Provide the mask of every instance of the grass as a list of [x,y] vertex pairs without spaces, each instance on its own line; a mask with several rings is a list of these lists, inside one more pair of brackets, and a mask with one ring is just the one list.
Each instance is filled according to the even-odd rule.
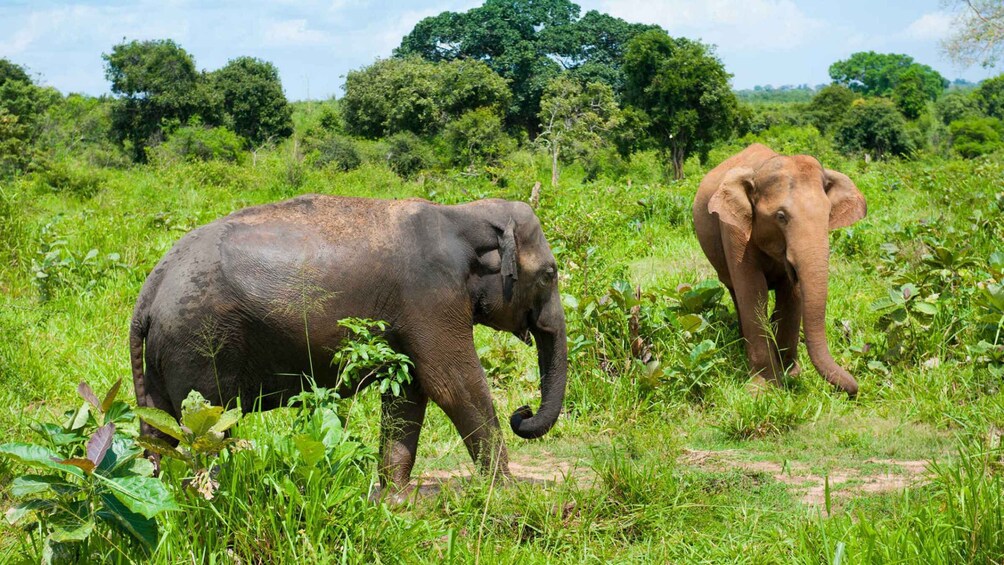
[[[994,366],[968,351],[988,335],[976,322],[975,284],[990,277],[986,260],[1004,238],[997,202],[1004,171],[995,161],[826,162],[853,177],[869,200],[869,217],[833,237],[828,325],[832,352],[862,383],[858,401],[831,392],[801,350],[803,373],[784,388],[753,395],[746,391],[747,367],[729,299],[701,305],[701,329],[683,332],[677,286],[713,278],[690,228],[689,205],[704,168],[689,161],[686,180],[664,185],[653,154],[638,155],[623,176],[585,183],[579,166],[564,168],[560,187],[550,188],[546,159],[521,152],[489,178],[443,172],[406,182],[374,161],[347,173],[301,166],[281,147],[258,156],[257,164],[180,163],[101,171],[96,189],[72,193],[32,176],[4,184],[0,194],[0,395],[5,441],[31,439],[30,422],[51,420],[78,404],[73,388],[83,378],[100,390],[129,373],[127,330],[135,296],[148,271],[184,232],[239,208],[308,192],[399,198],[418,196],[448,203],[489,196],[527,200],[534,179],[544,182],[539,215],[560,264],[562,291],[580,306],[568,307],[571,368],[564,414],[554,430],[539,441],[525,442],[504,431],[516,473],[540,478],[566,470],[564,481],[520,481],[502,488],[476,476],[460,479],[402,508],[369,503],[375,479],[380,401],[372,390],[358,396],[347,424],[353,446],[335,471],[313,472],[278,438],[295,433],[296,416],[286,409],[247,416],[234,433],[255,448],[223,456],[219,494],[212,502],[178,494],[184,511],[165,514],[154,562],[566,562],[828,562],[992,562],[1004,552],[1001,523],[1000,444],[995,431],[1004,426],[1004,404]],[[510,337],[477,327],[474,335],[500,415],[538,398],[533,350]],[[422,434],[415,476],[470,476],[473,468],[461,441],[441,410],[431,406]],[[916,326],[889,326],[871,305],[906,278],[916,280],[923,297],[935,296],[939,315]],[[658,373],[630,360],[628,318],[632,315],[619,288],[643,288],[639,311],[641,335],[664,370]],[[864,493],[869,478],[904,472],[891,461],[931,461],[931,476],[905,489]],[[9,562],[38,560],[38,540],[5,525],[0,530],[0,555]],[[933,240],[974,256],[974,265],[945,274],[922,261]],[[798,475],[835,478],[826,490],[828,504],[807,503]],[[9,485],[22,469],[2,461],[0,502],[10,505]],[[128,561],[111,539],[97,555],[106,560]],[[907,348],[893,348],[896,331],[911,337]],[[169,469],[165,479],[178,489],[183,472]]]

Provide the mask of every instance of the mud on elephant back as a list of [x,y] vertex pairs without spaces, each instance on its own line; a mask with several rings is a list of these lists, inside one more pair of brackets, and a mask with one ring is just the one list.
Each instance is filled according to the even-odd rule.
[[[525,405],[511,416],[512,431],[524,438],[539,438],[556,423],[564,398],[567,368],[565,321],[558,290],[555,261],[535,213],[526,204],[492,199],[447,207],[416,199],[397,201],[312,195],[242,210],[188,233],[166,254],[147,279],[137,299],[131,331],[131,355],[138,405],[159,408],[178,417],[183,400],[193,388],[215,404],[274,409],[302,390],[306,380],[292,375],[312,374],[320,386],[335,387],[339,377],[329,358],[347,333],[337,322],[348,317],[386,320],[388,343],[413,361],[413,378],[398,397],[382,396],[380,481],[395,492],[408,486],[428,401],[438,404],[456,427],[476,465],[484,472],[509,476],[507,456],[486,379],[473,342],[472,324],[482,324],[536,343],[541,380],[542,403],[536,415]],[[345,397],[368,385],[364,382],[338,392]],[[145,425],[144,432],[164,436]]]
[[[715,167],[702,179],[693,207],[695,230],[701,246],[734,301],[752,372],[776,383],[785,374],[798,374],[797,348],[803,324],[809,359],[825,379],[854,398],[859,390],[856,380],[831,357],[825,334],[825,315],[828,286],[829,247],[828,231],[854,224],[866,215],[865,197],[845,174],[824,168],[816,158],[806,155],[783,156],[760,144],[754,144]],[[775,307],[767,323],[768,292],[775,291]]]

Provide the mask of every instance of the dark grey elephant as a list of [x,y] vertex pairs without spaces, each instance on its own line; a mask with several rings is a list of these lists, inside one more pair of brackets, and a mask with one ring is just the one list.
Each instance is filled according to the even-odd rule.
[[[529,205],[492,199],[447,207],[420,200],[395,201],[310,195],[278,203],[245,209],[190,232],[166,254],[145,282],[137,301],[130,336],[133,375],[138,405],[160,408],[178,417],[182,401],[193,388],[216,404],[231,404],[239,397],[245,410],[278,408],[306,384],[300,376],[312,371],[320,386],[333,386],[337,381],[330,354],[346,335],[336,321],[350,316],[387,320],[386,338],[394,349],[408,355],[414,363],[412,384],[405,387],[401,397],[383,397],[381,481],[399,489],[408,483],[429,398],[441,407],[456,427],[480,471],[509,475],[507,457],[486,379],[474,346],[471,327],[479,323],[536,343],[541,381],[542,403],[536,416],[526,405],[511,415],[512,431],[524,438],[539,438],[555,424],[563,403],[567,369],[565,322],[556,280],[556,264],[539,222]],[[339,391],[346,396],[361,386]]]

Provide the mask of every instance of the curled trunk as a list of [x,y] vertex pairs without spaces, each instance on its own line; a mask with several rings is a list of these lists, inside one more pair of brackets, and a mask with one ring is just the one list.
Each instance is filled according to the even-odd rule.
[[560,298],[554,297],[541,315],[541,319],[548,318],[550,323],[531,329],[537,349],[542,403],[535,416],[529,406],[524,406],[516,410],[511,416],[510,423],[512,430],[519,436],[526,439],[533,439],[541,437],[553,427],[560,413],[564,398],[567,376],[567,348],[564,317],[561,311]]

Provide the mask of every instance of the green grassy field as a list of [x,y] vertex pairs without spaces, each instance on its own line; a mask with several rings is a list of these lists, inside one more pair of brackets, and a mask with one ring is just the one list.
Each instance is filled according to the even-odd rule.
[[[127,343],[129,321],[137,291],[156,261],[188,230],[243,207],[310,192],[388,198],[421,197],[446,204],[490,196],[526,200],[535,181],[544,182],[538,213],[558,260],[568,322],[570,366],[566,407],[555,429],[540,441],[526,442],[503,430],[518,481],[504,487],[475,476],[461,440],[440,410],[429,410],[414,476],[426,487],[412,503],[393,508],[368,501],[376,480],[379,397],[373,390],[341,403],[349,432],[324,466],[308,466],[281,440],[306,425],[290,409],[250,415],[236,425],[234,437],[250,440],[252,448],[223,454],[214,500],[196,497],[181,486],[186,468],[168,466],[163,476],[181,509],[160,514],[157,549],[149,556],[114,530],[100,530],[72,557],[83,562],[424,562],[991,563],[1004,556],[1000,437],[1004,428],[1004,290],[1004,167],[1000,160],[950,161],[935,158],[875,163],[844,160],[829,149],[765,137],[781,151],[813,151],[827,166],[849,174],[868,199],[869,216],[833,235],[828,330],[833,355],[862,383],[857,401],[835,394],[812,369],[802,348],[802,376],[756,395],[747,390],[748,370],[731,303],[714,282],[702,287],[697,307],[684,306],[687,288],[714,277],[693,235],[689,207],[705,167],[691,160],[684,181],[666,183],[654,153],[638,154],[622,172],[586,183],[581,167],[571,165],[552,189],[546,156],[518,152],[487,174],[440,173],[405,181],[373,161],[347,173],[304,166],[285,145],[243,164],[175,163],[115,170],[80,167],[61,177],[34,174],[0,186],[0,413],[6,441],[40,441],[30,424],[63,421],[63,413],[81,405],[74,388],[84,379],[100,392],[122,377],[124,397],[133,405]],[[534,351],[514,338],[477,327],[475,336],[500,414],[538,400]],[[5,523],[0,530],[3,561],[39,561],[44,535]],[[13,480],[27,471],[4,458],[0,463],[1,504],[14,505]],[[656,363],[631,358],[629,320],[634,315]],[[712,152],[710,165],[743,146],[737,143]]]

